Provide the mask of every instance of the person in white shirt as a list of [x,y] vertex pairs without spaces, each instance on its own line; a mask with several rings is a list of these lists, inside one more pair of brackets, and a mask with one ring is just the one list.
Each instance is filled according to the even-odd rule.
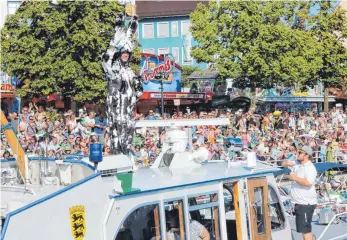
[[316,136],[317,132],[316,126],[314,125],[312,125],[312,127],[308,134],[313,138]]
[[95,126],[95,111],[91,110],[88,115],[88,116],[85,117],[82,125],[83,125],[85,132],[86,135],[89,136],[91,135],[92,131],[92,130]]
[[295,205],[296,222],[296,226],[297,232],[302,233],[304,240],[313,240],[312,227],[311,223],[312,221],[312,217],[317,204],[317,196],[315,188],[315,182],[317,174],[316,168],[311,161],[312,155],[312,149],[306,146],[303,147],[298,149],[297,160],[295,163],[292,161],[287,161],[283,162],[282,166],[287,167],[292,167],[292,170],[290,174],[290,179],[292,180],[291,191],[291,195],[292,201]]

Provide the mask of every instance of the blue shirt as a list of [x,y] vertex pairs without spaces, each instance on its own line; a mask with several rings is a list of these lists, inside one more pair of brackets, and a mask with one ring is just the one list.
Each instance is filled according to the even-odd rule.
[[[107,126],[106,119],[105,119],[101,122],[97,116],[95,119],[95,124],[98,125],[103,126]],[[98,134],[104,134],[105,131],[106,130],[101,128],[95,127],[94,130],[95,133]]]
[[12,103],[11,110],[13,112],[17,112],[18,114],[19,106],[19,101],[18,100],[14,100]]
[[157,117],[153,115],[154,116],[152,116],[149,115],[144,118],[147,120],[157,120]]

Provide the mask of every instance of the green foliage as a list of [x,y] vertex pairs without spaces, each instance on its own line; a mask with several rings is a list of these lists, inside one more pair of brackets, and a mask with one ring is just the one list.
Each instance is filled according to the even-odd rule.
[[347,40],[347,13],[339,6],[336,8],[333,1],[311,1],[305,3],[308,5],[315,5],[319,6],[319,13],[316,15],[306,17],[305,21],[307,21],[310,27],[310,31],[319,44],[322,46],[322,50],[319,54],[323,63],[321,68],[319,69],[318,74],[320,78],[323,82],[325,87],[337,86],[346,87],[341,84],[347,75],[347,51],[342,42]]
[[74,100],[80,102],[88,101],[100,103],[104,102],[106,95],[106,83],[104,79],[104,73],[102,69],[100,56],[108,47],[109,43],[113,36],[116,15],[123,11],[123,7],[115,1],[60,1],[56,6],[47,1],[24,1],[15,14],[8,17],[1,34],[2,50],[2,63],[1,67],[5,72],[12,73],[26,83],[18,92],[22,96],[31,97],[41,95],[47,95],[58,92],[66,96],[73,96]]
[[[340,13],[336,16],[324,20],[320,18],[316,19],[309,15],[309,10],[313,3],[304,1],[220,1],[219,8],[215,1],[210,1],[209,7],[200,3],[195,11],[190,15],[192,23],[191,29],[193,37],[199,42],[198,46],[194,47],[191,54],[197,61],[213,64],[218,70],[222,78],[235,78],[234,86],[243,87],[268,87],[276,85],[287,86],[293,86],[298,89],[315,84],[322,76],[321,71],[327,67],[326,62],[333,59],[332,64],[341,63],[340,60],[344,58],[344,50],[340,49],[341,43],[332,47],[334,37],[332,32],[339,31],[338,26],[345,28],[345,21]],[[323,35],[332,42],[323,44],[317,43],[319,29],[307,27],[307,23],[330,21],[336,19],[333,27],[329,26],[331,32]],[[337,15],[332,10],[329,15]],[[336,78],[339,73],[333,70]],[[339,53],[343,54],[337,57],[333,55]],[[327,48],[335,49],[332,53]],[[326,57],[321,56],[326,51]],[[346,36],[343,33],[340,37]]]
[[135,47],[134,52],[133,50],[132,60],[131,69],[135,72],[133,73],[138,73],[140,71],[141,55],[141,51],[140,47],[136,46],[138,47]]
[[195,71],[202,70],[199,67],[195,66],[182,66],[182,75],[181,77],[182,81],[181,83],[182,87],[188,87],[189,85],[189,81],[188,77]]

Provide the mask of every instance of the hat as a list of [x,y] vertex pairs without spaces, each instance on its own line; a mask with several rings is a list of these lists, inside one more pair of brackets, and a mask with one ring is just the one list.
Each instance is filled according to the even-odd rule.
[[312,156],[313,152],[311,148],[307,146],[302,146],[304,147],[301,147],[297,150],[302,151],[304,152],[310,156]]

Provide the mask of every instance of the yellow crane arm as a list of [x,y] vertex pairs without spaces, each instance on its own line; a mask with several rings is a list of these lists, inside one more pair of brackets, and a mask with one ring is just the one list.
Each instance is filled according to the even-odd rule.
[[10,147],[12,151],[16,156],[16,160],[18,165],[19,170],[24,179],[27,179],[26,162],[26,156],[24,150],[19,142],[19,141],[15,133],[12,128],[9,124],[2,110],[0,110],[1,112],[1,126],[6,137],[8,141]]

